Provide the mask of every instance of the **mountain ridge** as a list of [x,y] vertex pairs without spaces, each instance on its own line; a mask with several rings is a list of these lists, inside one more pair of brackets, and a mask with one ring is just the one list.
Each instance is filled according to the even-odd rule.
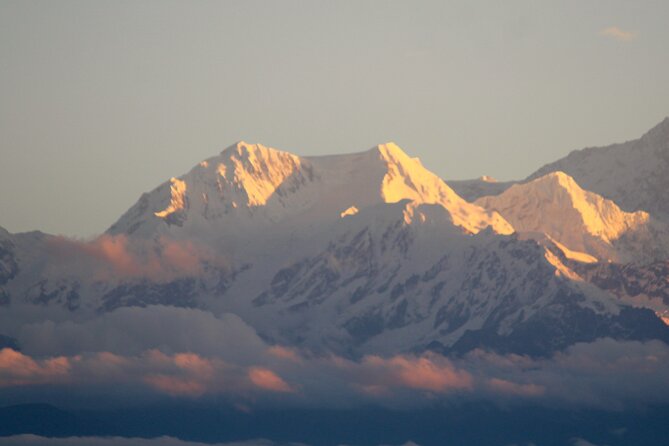
[[669,166],[669,116],[664,119],[637,138],[604,146],[596,146],[573,150],[558,160],[545,164],[523,179],[492,183],[481,178],[466,180],[451,180],[447,181],[457,193],[470,201],[474,201],[482,197],[498,195],[515,184],[522,184],[555,171],[563,171],[572,177],[585,189],[599,194],[608,199],[612,200],[624,210],[630,212],[641,210],[649,212],[657,218],[664,220],[669,219],[669,206],[661,193],[666,187],[663,174]]
[[[32,318],[57,310],[83,320],[126,307],[164,305],[204,309],[218,315],[233,312],[249,324],[266,340],[325,353],[331,350],[347,356],[432,350],[460,353],[477,348],[543,356],[573,344],[608,336],[617,339],[669,339],[669,329],[657,315],[664,307],[645,308],[643,296],[634,301],[607,284],[605,274],[617,274],[626,286],[638,276],[648,275],[648,293],[661,282],[655,277],[662,268],[623,270],[602,267],[603,262],[637,260],[636,253],[649,254],[654,262],[667,254],[652,238],[664,230],[643,232],[654,216],[645,212],[624,212],[616,203],[585,189],[567,173],[553,173],[510,187],[484,179],[480,180],[503,190],[500,195],[471,203],[459,196],[448,184],[391,141],[361,152],[324,156],[302,156],[242,140],[146,193],[98,239],[82,242],[41,234],[0,234],[4,249],[0,256],[0,304],[9,308],[42,308]],[[663,141],[664,131],[651,132],[646,141]],[[21,341],[19,328],[1,334]]]
[[661,250],[656,254],[661,258],[669,257],[669,242],[666,235],[668,231],[665,225],[652,219],[648,213],[643,211],[629,212],[622,211],[613,201],[606,199],[595,193],[582,189],[573,178],[563,172],[555,171],[525,183],[513,185],[499,195],[479,198],[476,203],[490,210],[496,210],[508,220],[520,233],[543,233],[570,250],[587,254],[605,261],[623,262],[657,260],[649,251],[649,247],[652,243]]
[[669,178],[666,174],[669,169],[669,116],[637,139],[605,146],[587,148],[570,152],[567,156],[542,167],[525,179],[526,182],[556,170],[563,171],[571,176],[585,189],[599,194],[613,201],[624,210],[630,212],[641,210],[648,212],[655,217],[664,220],[669,219],[669,199],[664,192],[669,189]]
[[140,198],[106,233],[114,235],[124,233],[129,235],[178,232],[191,218],[200,229],[218,219],[225,219],[228,224],[235,214],[262,214],[264,223],[276,223],[303,212],[311,213],[309,217],[321,220],[335,218],[351,207],[359,209],[378,203],[391,203],[406,199],[410,199],[419,203],[440,204],[450,211],[457,225],[474,234],[489,225],[498,233],[512,233],[512,227],[497,214],[488,212],[460,198],[446,183],[393,143],[381,144],[366,151],[341,155],[302,157],[262,145],[240,142],[223,150],[220,155],[204,160],[184,175],[172,179]]

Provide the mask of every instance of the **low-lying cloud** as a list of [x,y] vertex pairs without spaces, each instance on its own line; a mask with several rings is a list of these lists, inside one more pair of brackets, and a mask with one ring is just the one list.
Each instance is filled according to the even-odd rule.
[[430,353],[418,355],[404,354],[389,356],[369,355],[355,360],[334,355],[318,355],[285,346],[269,344],[237,316],[228,314],[217,317],[204,310],[153,306],[145,308],[123,308],[87,321],[48,321],[25,324],[15,335],[24,349],[21,353],[7,348],[0,352],[0,392],[11,390],[16,393],[36,386],[67,389],[70,393],[84,395],[94,388],[98,394],[133,394],[137,398],[158,396],[194,399],[222,396],[231,403],[252,410],[267,403],[324,407],[352,407],[369,404],[408,408],[442,401],[483,400],[503,403],[528,402],[564,407],[591,407],[612,409],[669,402],[666,378],[669,374],[669,346],[659,341],[639,342],[622,342],[606,339],[575,345],[549,358],[538,359],[517,355],[504,355],[478,350],[456,359]]
[[211,265],[221,268],[227,268],[227,263],[223,257],[216,255],[207,248],[188,241],[182,241],[164,237],[153,240],[130,240],[124,235],[103,235],[91,241],[80,241],[68,238],[52,236],[47,239],[47,253],[55,258],[51,265],[55,268],[71,268],[77,266],[86,270],[93,277],[99,280],[143,278],[158,282],[168,281],[181,277],[200,276],[204,271],[204,265]]
[[247,363],[265,351],[266,345],[252,328],[236,315],[227,313],[218,317],[207,311],[165,306],[126,307],[83,321],[66,320],[58,322],[50,320],[36,321],[23,324],[7,333],[19,340],[23,352],[36,356],[75,355],[80,353],[105,351],[121,355],[137,355],[147,350],[156,349],[168,353],[192,352],[205,356],[220,357],[233,362]]
[[28,356],[22,354],[9,348],[5,348],[0,351],[0,387],[29,386],[29,385],[57,383],[68,376],[70,371],[70,359],[65,357],[56,357],[43,360],[36,360]]

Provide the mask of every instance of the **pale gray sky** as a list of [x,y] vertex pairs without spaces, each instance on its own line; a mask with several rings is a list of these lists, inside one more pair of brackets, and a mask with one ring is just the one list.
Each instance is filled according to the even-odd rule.
[[636,138],[669,114],[669,1],[656,1],[360,1],[56,1],[0,0],[0,225],[14,232],[36,229],[69,235],[88,236],[103,231],[143,193],[240,139],[308,155],[359,151],[392,139],[444,178],[457,179],[489,175],[502,179],[521,178],[574,149]]

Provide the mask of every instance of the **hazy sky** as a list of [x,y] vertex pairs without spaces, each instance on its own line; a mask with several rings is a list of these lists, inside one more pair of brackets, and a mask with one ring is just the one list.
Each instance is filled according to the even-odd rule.
[[145,192],[240,139],[308,155],[359,151],[392,139],[435,172],[450,180],[487,175],[503,179],[519,178],[577,148],[634,139],[669,115],[669,1],[656,1],[349,1],[52,1],[0,0],[0,225],[14,232],[35,229],[84,237],[103,231]]

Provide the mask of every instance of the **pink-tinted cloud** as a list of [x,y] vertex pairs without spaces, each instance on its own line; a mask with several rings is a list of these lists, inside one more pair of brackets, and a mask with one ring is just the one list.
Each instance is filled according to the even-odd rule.
[[211,361],[192,353],[180,353],[174,355],[173,359],[176,366],[204,379],[211,378],[214,374],[214,366]]
[[465,371],[456,369],[450,361],[445,358],[431,355],[421,357],[397,356],[387,359],[376,356],[369,356],[363,359],[363,365],[368,365],[378,369],[382,380],[389,380],[391,384],[398,385],[414,389],[438,392],[443,392],[454,389],[464,389],[471,388],[473,383],[471,375]]
[[195,397],[203,395],[207,389],[204,383],[195,379],[178,377],[166,375],[149,375],[143,378],[148,385],[161,392],[173,396],[186,396]]
[[9,348],[5,348],[0,351],[0,387],[22,386],[39,384],[62,381],[68,374],[70,370],[70,361],[64,357],[58,357],[37,361],[28,356]]
[[[192,353],[179,353],[172,355],[167,355],[158,350],[149,350],[140,360],[142,369],[146,369],[150,372],[143,377],[144,382],[154,389],[172,396],[185,396],[196,397],[208,393],[215,393],[225,391],[224,376],[227,371],[227,366],[222,360],[211,360]],[[161,373],[150,373],[156,371]]]
[[251,382],[256,386],[262,389],[278,392],[292,392],[293,390],[284,380],[271,370],[260,367],[251,367],[248,372],[248,376]]
[[181,353],[173,355],[167,355],[157,350],[150,350],[139,356],[133,357],[125,357],[106,352],[93,353],[85,356],[63,357],[38,360],[8,348],[0,350],[0,387],[11,387],[50,384],[54,385],[65,384],[108,385],[112,384],[119,385],[141,382],[162,393],[179,396],[198,396],[208,393],[225,392],[231,390],[224,386],[226,373],[233,371],[222,360],[210,360],[191,353]]
[[39,359],[8,349],[0,350],[0,388],[40,385],[67,385],[68,391],[87,388],[125,390],[135,393],[143,389],[148,395],[163,394],[179,397],[199,398],[208,395],[223,395],[233,403],[251,407],[262,404],[265,398],[282,398],[293,403],[324,404],[329,407],[374,403],[392,406],[420,405],[437,398],[448,398],[452,394],[465,398],[513,401],[528,399],[546,404],[617,408],[629,403],[668,403],[669,393],[665,385],[669,370],[669,347],[661,342],[621,342],[606,339],[588,344],[578,344],[549,358],[532,358],[515,355],[502,355],[478,351],[460,358],[450,359],[438,354],[382,356],[368,356],[356,361],[337,356],[302,356],[296,351],[280,347],[255,349],[250,358],[222,360],[221,356],[196,354],[189,352],[170,354],[154,349],[130,356],[103,352]]
[[207,263],[222,268],[226,268],[226,262],[220,256],[216,256],[209,250],[188,241],[179,241],[163,237],[153,241],[129,239],[126,235],[103,235],[91,241],[83,242],[61,237],[50,237],[47,246],[50,254],[56,257],[60,266],[78,262],[83,267],[92,269],[91,274],[100,279],[144,277],[156,281],[166,281],[181,277],[197,276],[203,274],[203,264]]
[[201,274],[202,270],[200,261],[211,259],[210,253],[205,251],[201,248],[197,248],[192,242],[180,241],[179,242],[165,238],[161,238],[160,243],[162,250],[162,257],[165,264],[179,271],[192,275]]
[[278,345],[267,348],[267,352],[271,355],[277,358],[294,362],[301,362],[300,358],[297,352],[289,348]]

